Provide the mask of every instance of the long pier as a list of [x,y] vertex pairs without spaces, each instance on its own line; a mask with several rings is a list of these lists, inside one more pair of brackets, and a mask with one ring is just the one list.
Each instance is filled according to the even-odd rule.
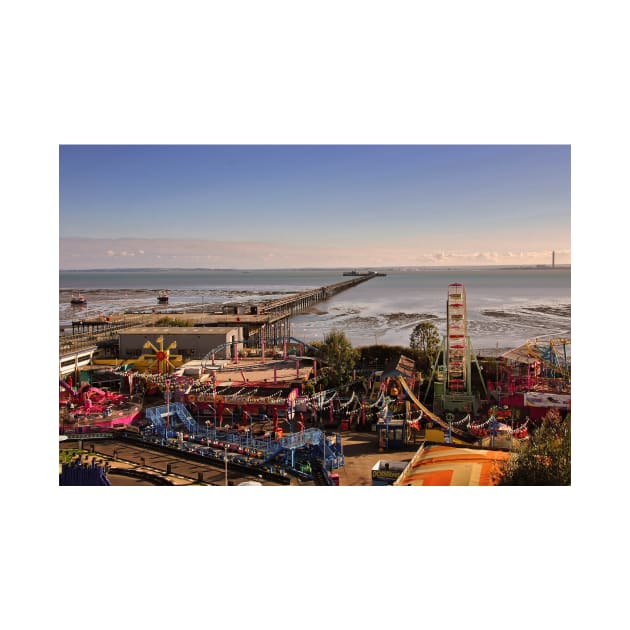
[[244,327],[247,333],[246,338],[255,337],[275,344],[280,339],[289,337],[289,321],[291,316],[307,310],[315,304],[370,279],[376,275],[360,276],[331,285],[308,290],[277,299],[259,303],[251,307],[251,313],[215,313],[199,312],[199,304],[191,305],[191,311],[181,310],[157,313],[124,313],[72,322],[72,334],[60,335],[59,342],[60,355],[77,352],[100,342],[114,339],[125,328],[151,326],[157,321],[165,317],[178,315],[190,320],[193,326],[235,326]]
[[375,276],[362,276],[353,278],[354,279],[302,292],[297,294],[274,300],[262,304],[258,308],[258,313],[275,313],[288,310],[292,315],[306,310],[316,303],[327,299],[340,292],[353,287]]

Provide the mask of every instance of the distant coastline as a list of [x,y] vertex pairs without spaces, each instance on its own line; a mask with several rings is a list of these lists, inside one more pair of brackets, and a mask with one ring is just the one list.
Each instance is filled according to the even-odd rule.
[[[154,267],[108,268],[59,269],[60,272],[157,272],[182,271],[216,271],[221,272],[264,271],[324,271],[345,270],[345,267],[334,266],[332,267],[297,267],[275,268],[238,268],[174,267]],[[572,264],[563,264],[554,265],[548,264],[526,265],[466,265],[458,266],[454,265],[442,266],[435,265],[429,266],[418,266],[354,267],[354,269],[361,270],[367,269],[383,271],[412,271],[435,270],[486,270],[490,269],[501,270],[537,270],[570,269]]]

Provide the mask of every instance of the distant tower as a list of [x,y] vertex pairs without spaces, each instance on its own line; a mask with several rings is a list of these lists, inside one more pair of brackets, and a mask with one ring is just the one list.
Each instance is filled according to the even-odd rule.
[[552,251],[552,268],[555,268],[555,251]]

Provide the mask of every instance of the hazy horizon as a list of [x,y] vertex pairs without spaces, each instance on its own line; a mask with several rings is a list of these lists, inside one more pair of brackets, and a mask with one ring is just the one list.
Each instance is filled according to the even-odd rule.
[[[254,271],[327,270],[345,269],[349,270],[397,270],[450,269],[468,269],[472,270],[492,268],[499,269],[536,269],[553,268],[550,262],[549,264],[534,264],[512,265],[499,264],[495,265],[436,265],[414,266],[405,265],[397,266],[393,265],[376,267],[356,266],[351,269],[339,265],[312,267],[267,267],[263,268],[237,267],[135,267],[89,268],[60,268],[59,272],[81,271],[79,272],[100,271],[112,272],[117,271],[166,271],[171,270],[194,271],[200,270],[217,271]],[[554,268],[571,268],[571,263],[556,263]]]

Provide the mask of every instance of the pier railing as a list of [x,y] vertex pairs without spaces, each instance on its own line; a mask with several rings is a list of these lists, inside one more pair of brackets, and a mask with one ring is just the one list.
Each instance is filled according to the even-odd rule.
[[124,329],[138,326],[149,325],[153,320],[152,316],[143,314],[133,315],[125,315],[119,320],[112,322],[107,322],[105,318],[96,319],[89,322],[100,323],[104,326],[99,330],[93,330],[89,332],[72,334],[60,334],[59,339],[59,350],[60,354],[76,351],[99,342],[116,338],[119,331]]

